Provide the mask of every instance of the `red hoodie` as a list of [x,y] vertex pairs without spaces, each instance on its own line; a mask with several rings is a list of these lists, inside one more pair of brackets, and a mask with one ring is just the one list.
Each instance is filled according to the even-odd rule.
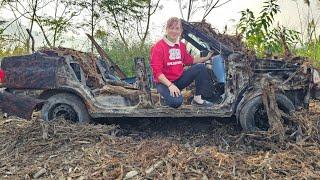
[[163,39],[159,41],[152,47],[151,52],[151,58],[150,63],[153,74],[154,81],[159,84],[159,78],[158,80],[159,75],[164,74],[166,78],[172,82],[180,78],[183,73],[185,64],[186,65],[191,65],[193,62],[193,57],[188,53],[186,49],[186,45],[182,42],[179,42],[179,44],[174,44],[168,43]]

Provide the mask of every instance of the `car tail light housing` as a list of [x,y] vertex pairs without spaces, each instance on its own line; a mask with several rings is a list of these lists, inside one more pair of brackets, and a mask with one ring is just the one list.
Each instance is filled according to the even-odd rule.
[[4,83],[5,78],[5,74],[4,70],[0,69],[0,84]]

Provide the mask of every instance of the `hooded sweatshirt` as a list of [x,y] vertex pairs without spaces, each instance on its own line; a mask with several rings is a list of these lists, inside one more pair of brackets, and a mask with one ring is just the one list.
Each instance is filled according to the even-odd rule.
[[192,64],[194,60],[192,56],[188,53],[186,49],[186,45],[183,42],[179,41],[175,43],[170,42],[169,40],[164,37],[164,38],[157,42],[152,48],[150,58],[151,56],[150,64],[153,74],[154,82],[158,83],[160,82],[158,78],[161,74],[164,74],[167,79],[172,82],[180,78],[183,73],[184,69],[184,66]]

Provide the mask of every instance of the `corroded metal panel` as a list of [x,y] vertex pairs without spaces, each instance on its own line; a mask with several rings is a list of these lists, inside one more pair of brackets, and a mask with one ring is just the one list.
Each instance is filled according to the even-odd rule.
[[8,57],[3,59],[1,68],[6,72],[5,85],[7,88],[24,89],[46,89],[55,87],[56,83],[56,73],[59,63],[63,63],[63,59],[56,57],[50,57],[46,55],[40,54],[31,54],[33,55],[18,56]]
[[134,59],[135,65],[136,74],[137,78],[137,84],[138,88],[144,92],[144,96],[141,96],[140,99],[140,105],[143,107],[152,107],[152,103],[151,92],[148,80],[144,58],[140,58],[138,57]]
[[227,56],[233,53],[233,50],[229,47],[222,43],[216,39],[210,36],[199,30],[199,29],[188,22],[181,20],[183,31],[182,35],[186,40],[192,44],[197,44],[197,43],[193,41],[189,34],[192,34],[196,36],[200,39],[205,42],[209,45],[211,49],[215,51],[215,53],[224,54],[222,55],[227,55]]
[[41,100],[30,97],[20,95],[16,95],[5,91],[1,92],[0,93],[0,108],[2,111],[11,115],[17,116],[26,119],[30,119],[33,111],[37,106],[37,105],[41,105],[46,101],[42,100]]

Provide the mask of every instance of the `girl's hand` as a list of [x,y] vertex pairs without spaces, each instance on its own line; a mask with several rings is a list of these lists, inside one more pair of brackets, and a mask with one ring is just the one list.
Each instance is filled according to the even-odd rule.
[[168,86],[170,93],[171,96],[176,97],[180,96],[181,94],[180,89],[179,91],[179,87],[178,89],[176,85],[172,83],[172,84]]
[[206,57],[206,60],[210,60],[213,55],[213,52],[210,51]]

